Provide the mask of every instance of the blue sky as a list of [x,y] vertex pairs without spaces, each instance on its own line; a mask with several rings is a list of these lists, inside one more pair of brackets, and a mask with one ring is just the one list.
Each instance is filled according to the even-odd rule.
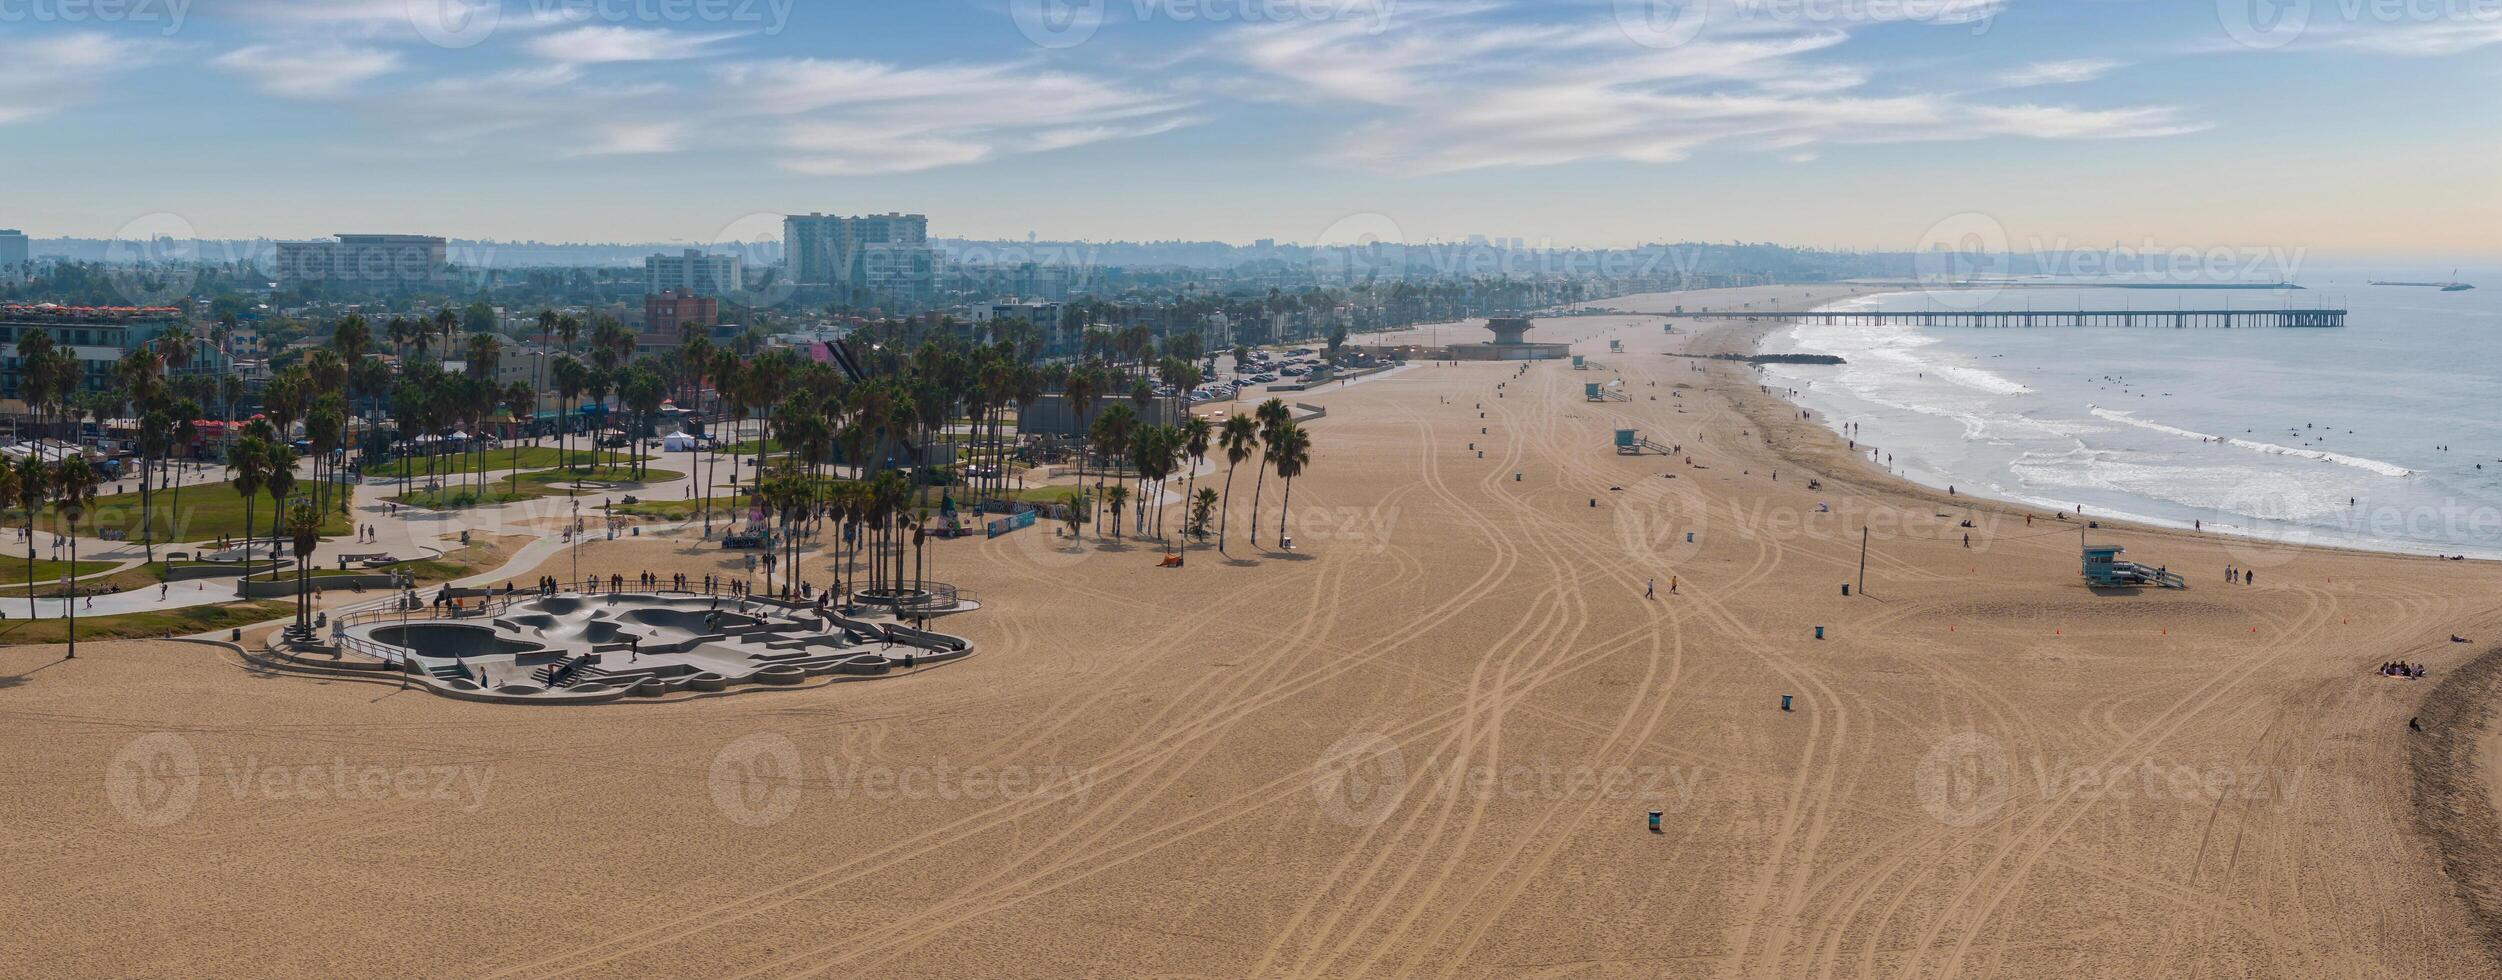
[[922,210],[940,236],[1327,241],[1353,227],[1420,240],[1487,234],[1569,246],[1736,239],[1860,247],[1911,247],[1962,216],[1984,215],[2019,245],[2283,246],[2340,254],[2502,254],[2502,99],[2502,0],[692,0],[0,0],[0,221],[45,237],[189,228],[206,238],[386,231],[553,241],[713,241],[775,233],[781,212]]

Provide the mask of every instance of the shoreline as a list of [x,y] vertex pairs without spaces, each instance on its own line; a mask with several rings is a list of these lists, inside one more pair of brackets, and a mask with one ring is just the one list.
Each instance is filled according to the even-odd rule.
[[[2162,531],[2268,548],[2314,549],[2462,564],[2502,564],[2502,554],[2482,553],[2469,547],[2451,553],[2409,549],[2398,543],[2358,537],[2323,538],[2303,533],[2275,537],[2260,529],[2239,529],[2229,525],[2200,526],[2147,515],[2116,512],[2101,517],[2088,512],[2080,518],[2069,508],[2071,518],[2146,531]],[[1947,487],[1885,470],[1846,452],[1870,473],[1923,492],[1919,495],[1964,506],[1984,502],[2002,508],[2036,508],[2045,514],[2063,512],[2052,504],[1961,493],[1946,495]],[[1760,354],[1763,343],[1777,331],[1796,325],[1792,320],[1768,321],[1702,321],[1712,326],[1690,326],[1697,338],[1711,332],[1738,336],[1738,342],[1719,351],[1697,351],[1698,356],[1708,357],[1714,353]],[[1760,377],[1754,382],[1794,411],[1822,411],[1793,400],[1781,393],[1783,386],[1766,384]],[[1845,300],[1904,292],[1898,287],[1886,287],[1819,303],[1820,308]],[[1830,427],[1816,425],[1846,450],[1848,442]],[[1790,460],[1801,465],[1816,465],[1824,460],[1802,456]],[[1740,367],[1757,367],[1743,362],[1725,362]],[[2464,556],[2453,561],[2451,554]]]

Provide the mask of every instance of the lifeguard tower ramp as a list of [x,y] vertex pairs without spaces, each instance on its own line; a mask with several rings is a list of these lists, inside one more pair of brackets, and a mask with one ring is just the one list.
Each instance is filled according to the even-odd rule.
[[1647,439],[1641,436],[1638,430],[1630,429],[1617,429],[1615,433],[1615,449],[1619,456],[1670,455],[1674,452],[1672,448]]
[[1629,401],[1629,397],[1622,392],[1614,390],[1612,385],[1593,382],[1585,384],[1585,399],[1592,403]]
[[2186,580],[2179,574],[2121,559],[2124,549],[2118,546],[2084,545],[2082,559],[2082,574],[2090,587],[2124,589],[2155,587],[2171,589],[2187,589]]

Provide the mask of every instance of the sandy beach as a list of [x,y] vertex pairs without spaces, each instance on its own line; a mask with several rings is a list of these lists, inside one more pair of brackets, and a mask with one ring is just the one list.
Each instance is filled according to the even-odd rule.
[[[1322,407],[1311,470],[1292,485],[1292,554],[1273,550],[1282,486],[1266,480],[1249,546],[1254,474],[1233,479],[1230,558],[1194,547],[1186,569],[1157,568],[1158,544],[1026,532],[932,544],[930,573],[983,603],[941,625],[979,645],[972,659],[874,682],[666,704],[563,708],[465,704],[383,684],[258,673],[218,647],[165,641],[0,649],[4,976],[628,976],[2497,977],[2496,897],[2490,701],[2502,673],[2476,660],[2502,641],[2502,567],[2064,521],[1895,481],[1733,363],[1666,356],[1751,351],[1769,325],[1590,316],[1542,321],[1535,340],[1569,340],[1596,365],[1434,364],[1290,397]],[[739,574],[718,546],[654,534],[582,545],[583,571]],[[2188,576],[2189,590],[2098,595],[2078,579],[2081,536]],[[1622,310],[1829,301],[1845,289],[1790,286],[1604,301]],[[1609,442],[1624,427],[1677,453],[1622,457]],[[1626,401],[1587,402],[1582,386],[1622,378]],[[2429,665],[2423,681],[2374,676],[2393,659]]]

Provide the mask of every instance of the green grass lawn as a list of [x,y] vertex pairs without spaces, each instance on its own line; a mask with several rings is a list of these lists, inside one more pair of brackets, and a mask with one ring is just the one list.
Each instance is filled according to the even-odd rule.
[[[481,453],[466,453],[434,457],[430,459],[424,457],[395,460],[366,472],[369,477],[409,477],[422,480],[429,472],[439,476],[479,472]],[[557,448],[550,446],[525,446],[518,450],[519,468],[524,470],[547,469],[566,465],[589,466],[596,463],[609,464],[627,458],[622,450],[604,450],[596,453],[576,443],[568,447],[561,457]],[[484,453],[484,468],[488,473],[514,469],[515,450],[506,448]]]
[[613,513],[622,516],[633,516],[659,520],[682,520],[700,518],[704,508],[704,500],[710,500],[710,509],[717,524],[734,511],[743,515],[748,499],[745,495],[719,495],[697,500],[644,500],[634,504],[616,504],[610,509]]
[[[483,498],[475,485],[450,484],[437,491],[423,491],[387,498],[390,502],[431,510],[459,510],[542,498],[567,496],[570,492],[559,484],[585,481],[620,484],[663,483],[682,479],[683,473],[649,468],[638,478],[629,467],[609,467],[598,469],[566,470],[554,469],[537,472],[516,474],[489,481]],[[584,491],[580,496],[598,496],[598,492]]]
[[[235,628],[277,619],[292,614],[295,605],[291,599],[195,606],[176,610],[95,617],[79,616],[76,633],[81,641],[126,638],[156,638],[168,635],[181,636]],[[54,644],[66,641],[69,622],[62,619],[26,620],[14,617],[0,624],[0,644]]]
[[[22,584],[30,581],[41,582],[56,582],[71,565],[67,562],[58,562],[39,558],[34,564],[34,571],[30,578],[27,565],[21,554],[12,558],[4,548],[0,548],[0,584]],[[112,569],[118,563],[79,561],[72,575],[81,576],[103,573]]]
[[[241,537],[244,532],[244,502],[231,483],[205,483],[184,486],[179,494],[180,508],[174,507],[176,496],[170,489],[152,494],[154,537],[160,547],[170,542],[201,542],[224,536]],[[139,541],[142,513],[139,493],[99,497],[79,522],[76,534],[96,538],[101,530],[122,529],[131,542]],[[273,518],[273,503],[264,491],[253,496],[253,533],[266,536]],[[322,529],[325,536],[350,534],[348,520],[333,510]],[[37,528],[53,532],[60,529],[58,515],[48,510],[36,520]],[[0,521],[12,527],[22,526],[24,516],[17,512],[0,513]],[[314,485],[300,479],[296,485],[299,492],[309,492]]]

